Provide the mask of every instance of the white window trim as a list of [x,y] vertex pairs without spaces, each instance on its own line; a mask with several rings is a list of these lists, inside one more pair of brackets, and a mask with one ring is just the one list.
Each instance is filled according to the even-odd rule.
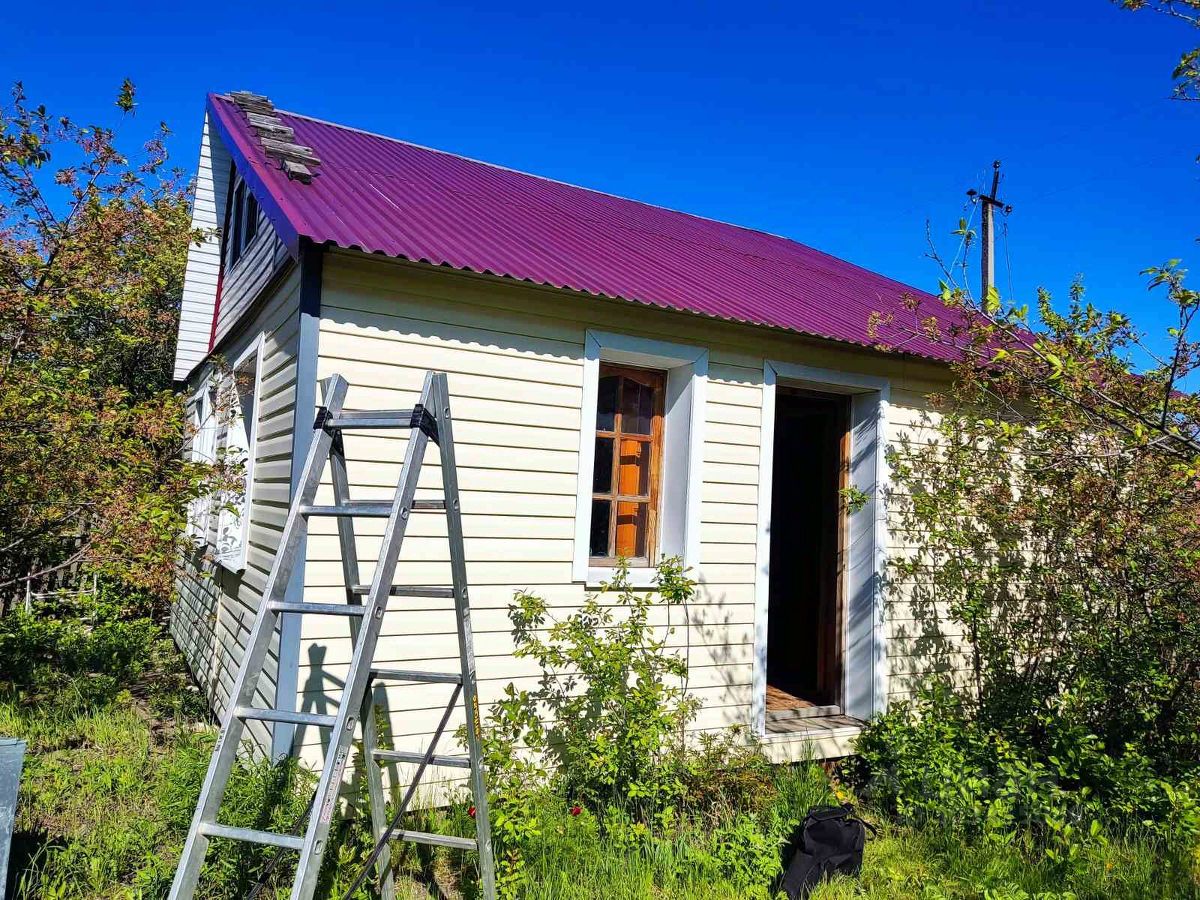
[[[215,414],[210,393],[211,385],[210,375],[205,372],[196,389],[188,399],[187,404],[190,419],[193,408],[197,410],[196,430],[192,436],[189,454],[192,461],[212,462],[215,458],[217,425],[214,418]],[[199,548],[207,544],[211,525],[212,503],[211,496],[196,497],[189,505],[187,530],[189,536]]]
[[[614,568],[590,566],[589,544],[599,372],[601,361],[667,371],[665,426],[664,430],[659,547],[661,555],[682,555],[685,566],[696,567],[699,561],[701,480],[704,440],[704,413],[709,357],[707,348],[621,334],[589,330],[585,333],[582,411],[581,416],[577,504],[572,580],[595,587],[612,578]],[[630,569],[630,583],[636,587],[653,587],[655,568],[641,567]]]
[[[886,455],[890,381],[886,378],[769,360],[764,363],[755,590],[755,635],[752,710],[752,719],[757,735],[768,739],[797,736],[771,734],[766,731],[765,710],[770,547],[770,521],[774,467],[774,438],[777,383],[829,393],[847,394],[852,396],[852,426],[875,424],[875,440],[869,457],[860,459],[852,434],[850,482],[856,487],[869,488],[870,500],[848,519],[848,532],[858,531],[866,538],[868,560],[856,559],[853,544],[848,541],[843,590],[847,604],[843,696],[847,698],[845,713],[862,719],[885,710],[887,695],[887,652],[883,613],[883,584],[887,554],[886,490],[891,481]],[[870,607],[867,616],[861,615],[867,603]]]
[[250,425],[245,473],[245,490],[239,524],[241,535],[237,551],[230,553],[217,553],[217,562],[232,573],[241,573],[246,569],[249,543],[249,532],[252,510],[255,462],[257,455],[257,443],[259,427],[265,341],[265,333],[260,333],[253,343],[232,364],[230,371],[235,379],[237,370],[253,357],[255,361],[255,382],[253,394],[253,418]]

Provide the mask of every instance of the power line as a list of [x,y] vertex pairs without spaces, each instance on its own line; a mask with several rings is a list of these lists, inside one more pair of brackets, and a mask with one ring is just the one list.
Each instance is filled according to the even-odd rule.
[[[960,239],[960,243],[952,260],[947,268],[949,272],[953,272],[958,263],[959,255],[963,254],[977,208],[977,204],[972,204],[968,201],[964,206],[964,213],[968,212],[969,205],[969,214],[966,220],[966,226]],[[966,261],[964,255],[964,265]]]

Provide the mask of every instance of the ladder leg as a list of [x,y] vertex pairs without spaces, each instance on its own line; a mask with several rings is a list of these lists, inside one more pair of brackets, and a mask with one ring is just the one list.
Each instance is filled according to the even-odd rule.
[[[375,719],[376,705],[373,688],[369,688],[364,699],[362,710],[363,756],[373,840],[378,844],[388,828],[385,794],[381,767],[373,755],[378,746],[377,725]],[[382,900],[396,900],[394,879],[390,870],[390,846],[386,841],[381,848],[376,863],[376,868],[379,879],[379,893]]]
[[[365,692],[360,715],[364,772],[373,837],[377,842],[386,828],[387,823],[382,774],[373,753],[377,746],[377,730],[374,715],[374,686],[369,683]],[[354,521],[350,516],[338,517],[339,541],[347,603],[360,604],[363,598],[351,588],[361,583],[358,561]],[[330,457],[331,478],[335,505],[340,506],[347,504],[351,499],[344,444],[339,433],[335,439]],[[395,888],[390,873],[390,848],[385,847],[378,860],[377,869],[380,880],[380,895],[383,900],[395,900]],[[356,645],[360,635],[361,623],[356,619],[350,620],[352,642]]]
[[[235,714],[238,708],[252,705],[264,662],[267,656],[279,616],[269,608],[272,601],[282,601],[297,557],[301,539],[306,532],[306,519],[299,513],[301,503],[312,503],[331,445],[331,433],[316,427],[307,455],[297,493],[299,500],[291,505],[281,538],[276,563],[266,584],[248,643],[204,782],[169,896],[170,900],[189,900],[195,892],[209,839],[200,830],[203,825],[215,823],[217,812],[235,762],[238,748],[244,729],[244,722]],[[327,409],[340,410],[347,386],[344,379],[334,376],[328,383],[324,400]]]
[[481,727],[465,562],[461,516],[446,374],[440,372],[433,375],[433,410],[438,429],[438,439],[454,592],[466,723],[466,736],[470,767],[470,784],[476,810],[476,825],[482,894],[484,900],[496,900],[495,874],[485,773],[481,750]]
[[233,714],[238,702],[231,697],[204,782],[169,896],[170,900],[190,900],[196,889],[209,841],[200,831],[201,823],[214,821],[234,764],[245,724]]
[[[341,702],[332,731],[324,769],[319,782],[313,811],[300,853],[296,879],[291,896],[292,900],[313,900],[319,871],[349,754],[351,741],[358,726],[372,662],[416,490],[428,437],[423,429],[415,429],[410,432],[401,474],[365,605],[367,609],[346,677]],[[429,373],[422,394],[422,404],[428,409],[433,375]]]

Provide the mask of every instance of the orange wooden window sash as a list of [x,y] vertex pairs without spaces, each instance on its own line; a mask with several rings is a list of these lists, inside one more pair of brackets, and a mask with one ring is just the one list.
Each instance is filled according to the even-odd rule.
[[[609,474],[607,491],[593,493],[593,500],[608,502],[607,555],[590,557],[593,562],[612,563],[619,557],[648,562],[654,558],[657,533],[665,377],[664,373],[625,367],[601,365],[600,377],[618,377],[612,430],[597,427],[596,438],[612,440],[612,470]],[[626,432],[626,391],[629,383],[651,389],[648,433]],[[634,413],[640,420],[643,411],[640,406]]]

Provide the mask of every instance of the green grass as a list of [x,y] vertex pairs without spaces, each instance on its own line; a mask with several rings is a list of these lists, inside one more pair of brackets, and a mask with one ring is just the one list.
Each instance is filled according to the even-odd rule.
[[17,897],[105,897],[111,885],[141,883],[170,862],[154,850],[169,839],[169,828],[154,795],[173,754],[184,751],[182,744],[153,731],[134,707],[115,701],[91,712],[69,713],[50,707],[50,722],[39,718],[46,706],[22,707],[8,699],[0,700],[0,733],[15,734],[30,741],[19,803],[12,865],[19,871]]
[[1003,900],[1087,898],[1189,898],[1198,896],[1196,884],[1187,877],[1169,877],[1163,866],[1161,849],[1153,842],[1110,841],[1106,847],[1087,852],[1085,861],[1068,873],[1040,859],[1035,848],[986,843],[968,844],[954,836],[882,824],[880,836],[868,843],[863,874],[858,884],[841,882],[824,886],[813,895],[813,900],[848,900],[852,898],[979,898],[983,900]]
[[[16,900],[109,900],[165,897],[215,736],[169,642],[142,622],[125,634],[107,628],[104,657],[120,659],[119,674],[86,671],[94,662],[63,675],[44,665],[34,679],[0,688],[0,734],[20,736],[29,742],[10,876]],[[819,766],[774,769],[761,789],[740,796],[758,796],[754,809],[733,808],[727,803],[651,830],[602,811],[586,810],[574,816],[566,802],[545,795],[534,808],[541,831],[527,849],[528,883],[521,896],[534,900],[653,898],[657,900],[740,900],[767,897],[777,854],[775,840],[813,804],[831,801],[833,788]],[[1090,841],[1069,868],[1055,866],[1030,842],[966,841],[957,835],[899,826],[865,811],[881,830],[868,844],[862,878],[825,884],[813,900],[952,898],[990,900],[1120,898],[1200,898],[1195,879],[1196,859],[1169,866],[1171,854],[1148,837]],[[311,791],[312,775],[288,766],[246,763],[232,780],[222,821],[286,831],[303,814]],[[396,850],[403,896],[437,896],[434,883],[469,900],[475,895],[473,862],[449,851],[404,845]],[[245,898],[275,852],[217,841],[209,855],[205,898]],[[341,822],[338,841],[328,853],[319,896],[340,898],[369,848],[361,825]],[[469,835],[473,826],[464,806],[414,815],[410,827]],[[263,898],[285,897],[292,855],[286,854]],[[88,635],[70,632],[74,650],[87,644]]]
[[[60,674],[44,664],[22,682],[12,683],[25,672],[9,671],[0,692],[0,734],[22,738],[28,743],[10,865],[11,896],[20,900],[98,900],[166,897],[216,735],[198,693],[189,685],[180,659],[159,629],[144,620],[132,624],[118,641],[126,646],[115,658],[140,657],[133,669],[121,662],[120,678],[103,672]],[[287,830],[304,814],[313,778],[291,766],[273,766],[261,761],[241,764],[231,780],[221,820],[230,824]],[[214,840],[205,876],[208,898],[245,898],[277,851]],[[324,877],[327,891],[337,891],[361,855],[362,835],[352,827],[344,827],[345,848],[332,855]],[[30,629],[7,622],[0,641],[9,649]],[[90,629],[68,628],[68,636],[74,650],[91,638]],[[287,866],[279,866],[277,881],[286,880]],[[108,628],[102,640],[112,644],[114,629]]]
[[[937,900],[1109,900],[1200,897],[1194,872],[1169,867],[1167,850],[1151,838],[1108,839],[1088,844],[1070,869],[1052,865],[1031,842],[965,841],[959,836],[899,826],[865,810],[866,817],[879,827],[878,835],[868,841],[861,878],[836,880],[817,888],[812,900],[909,900],[913,898]],[[605,830],[596,816],[587,811],[572,817],[565,803],[547,798],[535,809],[542,831],[528,850],[528,884],[521,896],[530,900],[641,900],[736,900],[767,898],[771,872],[761,869],[757,881],[731,877],[728,859],[721,859],[719,834],[746,814],[728,811],[653,833],[630,834],[627,829]],[[800,766],[775,773],[776,798],[754,816],[756,822],[793,820],[815,803],[832,799],[825,773],[816,766]],[[415,880],[454,884],[459,874],[453,854],[405,852],[401,866]],[[469,824],[460,811],[413,825],[469,834]]]
[[[10,697],[0,700],[0,733],[17,733],[30,741],[15,847],[17,900],[81,898],[152,898],[165,896],[211,746],[212,729],[196,730],[198,720],[184,716],[166,719],[150,714],[142,701],[123,693],[96,709],[79,711],[60,704],[21,704]],[[862,879],[825,885],[813,900],[860,898],[975,898],[997,900],[1040,897],[1117,898],[1198,897],[1194,883],[1167,877],[1160,848],[1150,841],[1114,841],[1088,852],[1085,862],[1068,874],[1041,860],[1033,847],[965,843],[956,837],[880,823],[880,835],[869,842]],[[536,811],[543,827],[529,854],[529,900],[666,898],[714,900],[768,896],[759,886],[729,876],[720,860],[714,834],[738,817],[734,812],[645,834],[634,828],[606,829],[590,811],[572,817],[566,805],[548,800]],[[232,788],[233,822],[285,828],[303,809],[302,777],[265,766],[246,766]],[[225,846],[211,856],[209,897],[244,897],[256,880],[265,857]],[[828,796],[823,772],[814,766],[779,773],[780,795],[762,816],[794,817]],[[422,883],[460,884],[463,874],[457,854],[407,847],[400,853],[399,866],[414,890]],[[347,844],[334,853],[324,881],[330,897],[346,887],[364,853],[362,831],[349,828]],[[470,822],[461,810],[423,816],[414,826],[470,834]],[[281,887],[289,871],[283,865],[276,883]]]
[[[1103,852],[1092,853],[1086,863],[1069,874],[1036,859],[1036,852],[1013,847],[966,844],[953,837],[884,825],[878,837],[868,842],[863,873],[858,881],[844,880],[825,885],[813,894],[813,900],[940,898],[978,898],[982,900],[1020,900],[1024,898],[1166,898],[1198,896],[1194,881],[1167,878],[1158,849],[1153,843],[1112,842]],[[682,900],[763,896],[748,885],[713,872],[696,858],[707,853],[708,836],[693,829],[632,853],[573,823],[555,823],[531,868],[530,898],[676,898]]]

